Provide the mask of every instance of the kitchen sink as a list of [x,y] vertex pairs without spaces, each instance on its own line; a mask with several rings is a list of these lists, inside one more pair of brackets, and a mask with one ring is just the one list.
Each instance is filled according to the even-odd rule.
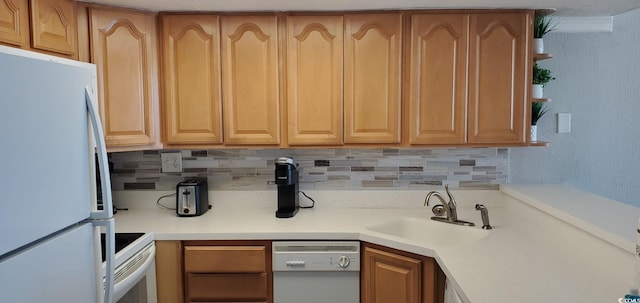
[[455,225],[438,222],[427,219],[406,217],[368,226],[367,229],[376,232],[408,240],[422,244],[436,246],[452,246],[459,245],[478,240],[487,236],[490,231],[472,227]]

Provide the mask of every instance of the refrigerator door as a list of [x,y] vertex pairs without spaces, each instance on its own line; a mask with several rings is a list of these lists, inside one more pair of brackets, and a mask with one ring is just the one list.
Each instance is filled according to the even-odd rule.
[[90,217],[91,213],[91,183],[96,181],[90,177],[94,159],[93,154],[89,152],[89,131],[84,87],[95,85],[95,66],[74,61],[34,55],[28,52],[0,47],[0,133],[2,168],[0,172],[0,233],[4,235],[0,245],[0,261],[5,254]]
[[98,302],[96,286],[96,278],[102,280],[101,274],[98,278],[93,270],[88,272],[87,268],[93,268],[96,261],[94,251],[94,226],[90,223],[85,223],[64,231],[40,243],[0,261],[0,302],[22,303],[45,302],[81,302],[85,303]]
[[[114,226],[110,204],[106,212],[96,212],[95,197],[94,142],[90,132],[97,129],[89,126],[89,106],[95,111],[95,103],[88,104],[87,97],[96,90],[96,72],[95,65],[0,46],[0,134],[2,167],[0,175],[0,232],[3,236],[0,247],[0,302],[111,302],[113,292]],[[99,229],[93,226],[107,227],[107,272],[103,279],[99,242]],[[100,163],[106,164],[106,153],[102,144]],[[110,186],[107,178],[103,190],[110,197]],[[95,114],[91,119],[98,126],[100,121]],[[102,139],[96,136],[96,141],[103,143]],[[100,170],[108,172],[104,165]]]

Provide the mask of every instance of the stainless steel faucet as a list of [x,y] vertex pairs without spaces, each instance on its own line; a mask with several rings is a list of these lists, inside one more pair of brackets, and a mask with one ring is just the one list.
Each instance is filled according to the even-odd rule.
[[445,185],[445,190],[449,199],[449,202],[446,202],[440,193],[436,191],[430,191],[425,198],[424,206],[428,206],[430,201],[431,197],[435,197],[439,199],[446,213],[447,221],[457,221],[457,205],[454,198],[449,190],[448,185]]
[[[458,219],[457,214],[457,205],[455,199],[449,190],[448,185],[445,185],[445,191],[450,201],[446,202],[442,195],[436,191],[430,191],[425,198],[424,206],[428,206],[431,198],[434,197],[438,198],[440,200],[442,208],[443,208],[446,214],[446,218],[438,217],[433,217],[430,219],[434,220],[449,223],[461,225],[474,226],[475,224],[471,222],[463,221]],[[434,207],[434,213],[438,212]]]

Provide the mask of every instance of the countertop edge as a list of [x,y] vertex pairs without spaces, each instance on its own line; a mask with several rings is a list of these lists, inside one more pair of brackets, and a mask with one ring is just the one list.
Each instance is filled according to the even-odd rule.
[[[538,198],[527,193],[520,191],[517,185],[501,185],[499,190],[504,193],[516,199],[549,215],[567,223],[596,237],[631,253],[635,254],[636,248],[636,244],[622,235],[604,229],[572,214],[557,208],[548,203],[542,201]],[[581,191],[568,185],[553,184],[555,185],[535,185],[541,188],[549,188],[555,190],[562,190]],[[605,208],[601,210],[593,210],[593,212],[606,211]],[[591,195],[589,192],[583,192],[584,194]],[[598,196],[593,194],[594,198]]]

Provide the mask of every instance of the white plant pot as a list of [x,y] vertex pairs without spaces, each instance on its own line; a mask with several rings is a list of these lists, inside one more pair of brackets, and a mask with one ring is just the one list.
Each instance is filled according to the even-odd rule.
[[535,54],[540,54],[544,53],[544,46],[543,39],[541,38],[535,38],[534,41],[534,50]]
[[530,132],[530,142],[537,142],[537,125],[531,125]]
[[539,84],[533,84],[532,91],[532,98],[536,99],[540,99],[543,98],[543,85]]

